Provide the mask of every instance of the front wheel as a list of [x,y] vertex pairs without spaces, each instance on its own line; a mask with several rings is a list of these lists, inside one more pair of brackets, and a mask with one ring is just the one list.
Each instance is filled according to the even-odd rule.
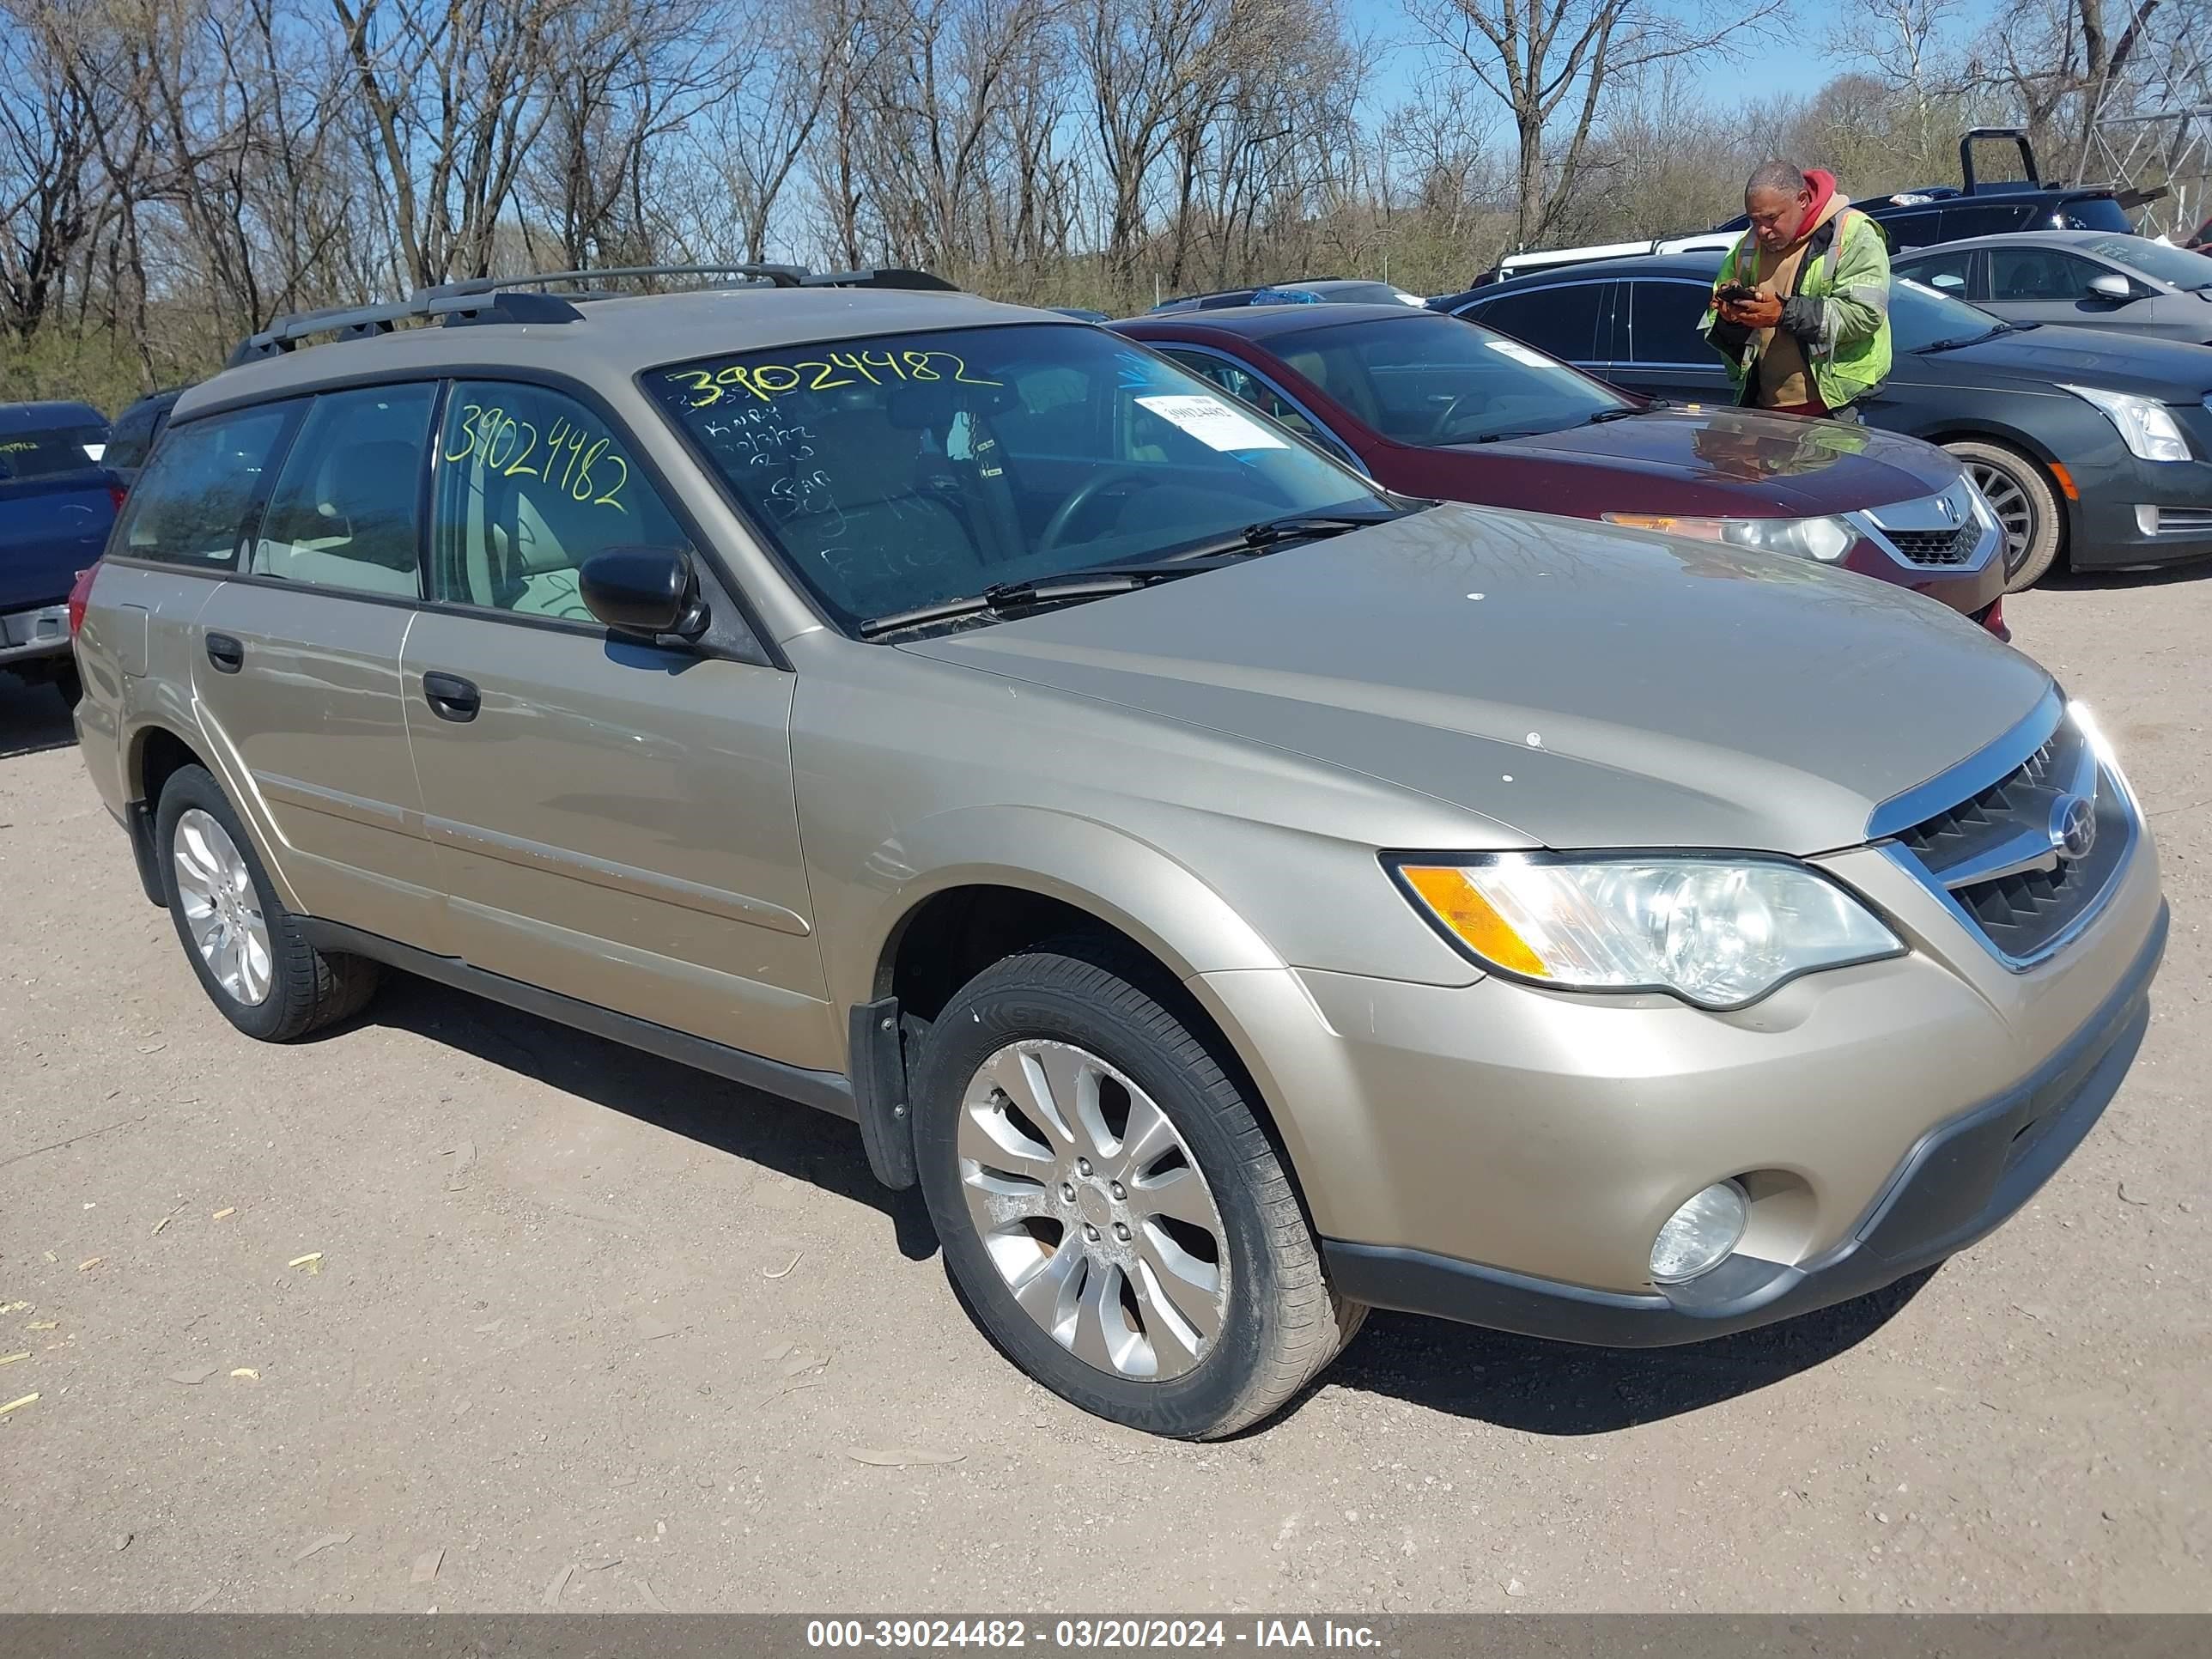
[[2033,586],[2049,573],[2061,555],[2065,522],[2057,495],[2041,468],[2026,455],[1999,444],[1961,440],[1942,446],[1960,462],[1991,505],[2004,534],[2008,592],[2019,592]]
[[1312,1234],[1276,1151],[1237,1084],[1193,1030],[1197,1015],[1134,953],[1081,937],[1056,942],[996,963],[958,993],[932,1026],[915,1082],[920,1180],[953,1276],[988,1334],[1028,1374],[1084,1410],[1147,1432],[1197,1440],[1224,1437],[1270,1415],[1333,1358],[1356,1330],[1365,1311],[1330,1291]]

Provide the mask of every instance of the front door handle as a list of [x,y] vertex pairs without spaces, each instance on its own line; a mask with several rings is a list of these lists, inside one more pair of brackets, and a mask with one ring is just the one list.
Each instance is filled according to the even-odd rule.
[[205,636],[204,644],[206,653],[212,665],[220,672],[226,673],[237,673],[242,668],[245,658],[244,645],[236,637],[220,633],[210,633]]
[[481,692],[475,684],[461,677],[439,672],[425,673],[422,683],[425,699],[438,718],[463,724],[473,720],[481,708]]

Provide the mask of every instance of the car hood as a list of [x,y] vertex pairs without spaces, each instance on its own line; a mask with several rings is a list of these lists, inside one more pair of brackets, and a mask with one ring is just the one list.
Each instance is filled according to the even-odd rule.
[[1948,364],[1969,364],[2005,375],[2047,394],[2056,381],[2074,381],[2172,403],[2195,403],[2212,389],[2212,350],[2203,346],[2123,331],[2043,326],[2005,333],[1952,351],[1911,354],[1922,379],[1942,380]]
[[1717,488],[1741,498],[1742,511],[1759,516],[1831,514],[1939,494],[1959,477],[1958,463],[1929,444],[1863,426],[1778,416],[1728,408],[1670,410],[1486,445],[1453,447],[1494,453],[1505,451],[1607,471],[1634,473],[1646,482],[1634,505],[1662,511],[1668,503],[1651,499],[1649,491],[1694,484],[1705,493]]
[[[905,644],[906,651],[1237,737],[1449,803],[1472,814],[1468,846],[1735,848],[1808,854],[1863,842],[1873,808],[1986,746],[2026,717],[2050,685],[2043,670],[1939,605],[1895,587],[1808,562],[1560,519],[1447,505],[1389,523],[1121,596]],[[1294,817],[1292,806],[1254,800],[1254,816]]]

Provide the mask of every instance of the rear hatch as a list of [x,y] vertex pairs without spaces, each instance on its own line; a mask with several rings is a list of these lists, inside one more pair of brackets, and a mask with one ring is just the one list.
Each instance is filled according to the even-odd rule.
[[77,573],[100,557],[114,518],[117,495],[112,477],[94,457],[106,440],[105,427],[70,425],[0,429],[0,614],[64,602]]

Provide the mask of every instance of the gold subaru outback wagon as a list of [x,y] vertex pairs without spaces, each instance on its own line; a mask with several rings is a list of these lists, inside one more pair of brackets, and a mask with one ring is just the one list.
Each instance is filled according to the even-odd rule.
[[210,998],[243,1033],[281,1042],[358,1011],[391,968],[465,988],[848,1116],[882,1181],[922,1187],[951,1272],[1002,1350],[1079,1407],[1160,1434],[1214,1437],[1266,1417],[1329,1362],[1373,1304],[1590,1344],[1674,1344],[1784,1317],[1877,1288],[1970,1245],[2016,1211],[2091,1130],[2138,1048],[2166,923],[2149,832],[2108,746],[2043,670],[1931,601],[1810,562],[1589,523],[1401,499],[1146,347],[1085,323],[956,294],[921,275],[750,269],[700,292],[562,297],[554,279],[426,289],[404,303],[279,322],[179,402],[80,602],[82,753]]

